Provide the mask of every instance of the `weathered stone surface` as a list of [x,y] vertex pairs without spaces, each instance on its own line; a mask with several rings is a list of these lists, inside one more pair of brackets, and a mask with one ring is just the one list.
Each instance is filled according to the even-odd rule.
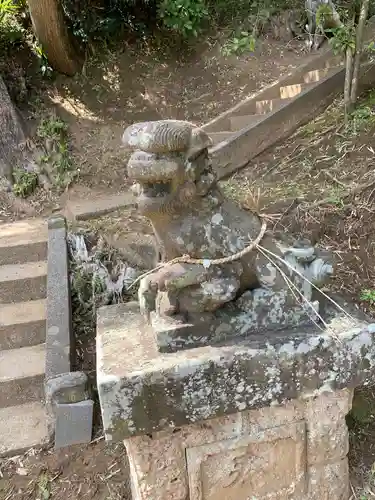
[[154,268],[158,264],[159,256],[156,243],[154,236],[147,234],[141,234],[138,232],[133,232],[120,235],[115,235],[111,234],[105,235],[105,240],[113,247],[117,249],[125,261],[131,266],[146,270]]
[[366,325],[358,320],[357,326],[338,314],[332,318],[332,331],[325,333],[317,329],[288,331],[262,338],[237,339],[235,344],[213,345],[165,354],[159,352],[153,329],[144,322],[136,303],[104,307],[99,310],[97,326],[97,375],[104,427],[108,439],[122,439],[130,436],[183,425],[249,409],[265,407],[297,398],[343,388],[354,387],[373,376],[375,368],[375,325]]
[[[321,284],[334,271],[327,255],[316,249],[307,241],[295,241],[291,238],[277,239],[265,233],[264,223],[257,214],[243,210],[231,201],[224,198],[218,187],[208,154],[209,139],[206,133],[187,122],[167,120],[135,124],[124,130],[123,143],[134,152],[129,161],[128,176],[139,184],[136,191],[139,211],[151,221],[158,242],[161,247],[164,265],[146,276],[140,281],[139,298],[141,309],[147,317],[154,312],[157,318],[171,323],[174,319],[176,328],[155,328],[161,350],[175,349],[180,342],[183,348],[201,344],[221,335],[231,336],[245,327],[246,333],[312,323],[318,318],[319,302],[313,294],[313,285]],[[250,251],[244,250],[259,237],[263,250],[257,247]],[[178,262],[172,260],[183,256],[186,260]]]
[[64,213],[69,220],[75,221],[86,220],[100,217],[120,209],[130,207],[134,205],[134,198],[129,192],[118,194],[104,195],[93,192],[89,199],[69,200],[67,201]]
[[68,253],[66,239],[66,225],[65,218],[59,215],[51,217],[48,221],[48,250],[47,295],[47,310],[46,347],[47,351],[46,358],[46,378],[48,379],[71,371],[71,358],[73,350],[73,340],[71,318],[71,312],[70,291],[68,271]]
[[45,409],[43,403],[37,402],[30,402],[17,406],[12,406],[4,408],[0,408],[0,457],[19,455],[30,450],[32,448],[39,448],[49,443],[49,436],[46,421]]
[[32,262],[45,261],[47,258],[47,225],[44,219],[32,219],[30,220],[22,220],[5,224],[2,224],[0,236],[0,265],[17,264],[24,262]]
[[[348,500],[348,472],[347,468],[348,436],[345,419],[351,405],[352,388],[372,378],[375,372],[375,324],[333,301],[313,287],[323,283],[333,270],[329,257],[306,241],[296,241],[268,234],[262,221],[256,214],[243,211],[223,198],[217,186],[207,153],[207,135],[187,122],[161,121],[133,125],[124,132],[124,145],[133,151],[129,164],[129,176],[140,183],[136,190],[140,212],[150,219],[164,262],[140,280],[139,302],[106,307],[99,310],[97,318],[97,378],[105,435],[108,440],[124,440],[128,452],[134,500],[310,500],[327,499]],[[245,250],[251,241],[259,241],[250,251]]]
[[126,129],[123,135],[122,141],[125,147],[134,151],[140,150],[146,153],[153,153],[160,154],[174,152],[181,152],[188,151],[188,157],[207,148],[213,144],[206,132],[185,121],[175,120],[161,120],[159,121],[135,123]]
[[64,404],[80,402],[88,399],[88,379],[86,374],[82,372],[68,372],[46,380],[45,387],[45,392],[46,402],[48,406],[53,406],[57,404]]
[[329,464],[319,467],[311,467],[309,470],[309,489],[308,500],[345,500],[349,499],[349,478],[348,461],[346,457],[342,460],[333,464]]
[[[277,499],[286,498],[292,494],[296,497],[303,497],[305,493],[305,469],[306,465],[305,424],[300,423],[270,429],[257,436],[249,435],[188,449],[186,451],[189,484],[190,500],[224,500],[246,498],[250,493],[256,498],[273,498]],[[288,459],[284,459],[287,453]]]
[[309,400],[306,404],[306,414],[308,422],[308,462],[312,465],[320,465],[337,462],[346,457],[349,450],[349,446],[348,431],[345,419],[352,405],[352,391],[347,389],[333,394],[323,395],[316,399]]
[[56,419],[55,436],[55,449],[71,445],[87,443],[91,442],[92,434],[93,406],[93,401],[89,400],[81,401],[82,402],[63,404],[57,404],[55,410]]
[[72,372],[73,362],[73,357],[75,353],[71,317],[71,304],[68,261],[68,250],[66,236],[66,219],[59,214],[48,219],[48,269],[47,292],[47,317],[45,394],[48,413],[50,434],[55,436],[55,447],[58,448],[74,444],[85,443],[91,441],[92,427],[93,403],[89,398],[89,392],[87,376],[81,372]]
[[[161,500],[165,498],[176,500],[239,500],[253,498],[261,500],[284,500],[288,499],[309,500],[347,499],[349,479],[346,459],[335,461],[327,465],[311,466],[307,463],[310,445],[307,430],[310,426],[311,406],[328,409],[333,406],[349,409],[348,390],[319,396],[308,401],[294,400],[285,405],[241,412],[232,415],[182,427],[178,429],[159,432],[124,440],[129,457],[134,500]],[[328,442],[322,441],[321,448],[325,447]]]

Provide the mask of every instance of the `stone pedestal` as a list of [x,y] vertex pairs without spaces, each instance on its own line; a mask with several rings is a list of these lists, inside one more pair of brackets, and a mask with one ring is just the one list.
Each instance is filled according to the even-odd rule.
[[134,437],[124,440],[130,460],[134,500],[162,500],[166,499],[181,500],[266,500],[302,499],[317,500],[343,500],[349,497],[349,483],[347,458],[348,438],[345,416],[350,409],[352,392],[346,389],[304,401],[295,400],[282,406],[239,412],[229,416],[209,420],[203,423],[184,426],[173,430],[160,431],[147,436]]
[[269,336],[256,336],[229,343],[200,347],[169,353],[160,352],[154,332],[139,313],[137,303],[105,307],[99,311],[97,329],[98,383],[105,433],[108,440],[123,440],[128,451],[134,500],[348,500],[348,435],[345,418],[351,407],[353,388],[373,376],[375,365],[375,326],[358,320],[353,323],[346,314],[336,314],[326,320],[330,332],[310,329],[274,332]]

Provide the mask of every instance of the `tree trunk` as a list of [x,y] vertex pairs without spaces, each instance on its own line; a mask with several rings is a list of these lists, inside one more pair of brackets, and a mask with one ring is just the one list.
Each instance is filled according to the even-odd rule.
[[348,116],[350,111],[350,107],[351,101],[350,102],[351,89],[353,69],[353,53],[351,48],[347,46],[346,53],[346,71],[345,75],[344,94],[344,98],[345,120],[345,124],[349,123],[348,122]]
[[72,38],[69,32],[66,24],[62,7],[59,0],[28,0],[28,3],[34,31],[45,53],[52,68],[61,73],[72,76],[81,68],[82,64]]
[[8,186],[13,183],[13,170],[14,166],[20,163],[21,147],[26,140],[21,120],[9,97],[8,91],[1,77],[0,78],[0,177],[7,182]]
[[40,148],[36,147],[28,137],[25,125],[21,116],[11,101],[7,88],[3,80],[0,75],[0,180],[0,190],[5,187],[7,189],[11,188],[14,183],[14,170],[18,169],[37,173],[39,178],[39,183],[49,188],[49,182],[46,176],[42,174],[38,163],[38,159],[45,154]]
[[359,72],[363,46],[363,37],[364,29],[367,17],[369,5],[369,0],[363,0],[362,2],[360,14],[356,31],[356,50],[354,60],[353,72],[351,85],[350,98],[350,107],[352,108],[356,102],[358,89]]
[[15,168],[23,168],[29,170],[37,168],[31,155],[25,150],[26,136],[21,117],[11,102],[8,91],[0,75],[0,214],[5,206],[13,211],[28,213],[30,216],[33,212],[33,209],[26,201],[17,199],[11,191],[14,181],[13,173]]

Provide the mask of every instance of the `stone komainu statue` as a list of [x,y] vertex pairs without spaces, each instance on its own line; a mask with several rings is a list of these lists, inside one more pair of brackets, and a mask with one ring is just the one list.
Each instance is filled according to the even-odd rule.
[[[254,330],[292,326],[315,317],[319,310],[319,301],[315,300],[313,284],[319,285],[331,274],[333,269],[326,256],[308,242],[278,239],[264,230],[264,223],[259,215],[244,210],[222,195],[208,153],[212,141],[204,131],[187,122],[174,120],[164,120],[134,124],[126,129],[123,136],[123,143],[132,153],[128,165],[128,176],[137,183],[134,188],[137,198],[139,211],[151,221],[161,252],[163,265],[143,278],[140,283],[139,298],[141,309],[149,317],[150,313],[157,317],[167,317],[193,324],[210,322],[218,311],[237,310],[237,319],[246,312],[246,325]],[[258,238],[260,245],[247,251],[250,243]]]

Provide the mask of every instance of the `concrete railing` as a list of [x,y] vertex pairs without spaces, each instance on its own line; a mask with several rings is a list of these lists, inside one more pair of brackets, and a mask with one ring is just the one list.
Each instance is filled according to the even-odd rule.
[[93,402],[89,397],[88,380],[85,373],[73,370],[73,366],[75,354],[75,345],[72,325],[70,288],[69,277],[69,260],[68,256],[66,219],[59,215],[51,217],[48,221],[48,256],[47,279],[47,305],[46,350],[45,395],[51,437],[54,436],[55,448],[59,448],[70,445],[90,442],[92,436]]

